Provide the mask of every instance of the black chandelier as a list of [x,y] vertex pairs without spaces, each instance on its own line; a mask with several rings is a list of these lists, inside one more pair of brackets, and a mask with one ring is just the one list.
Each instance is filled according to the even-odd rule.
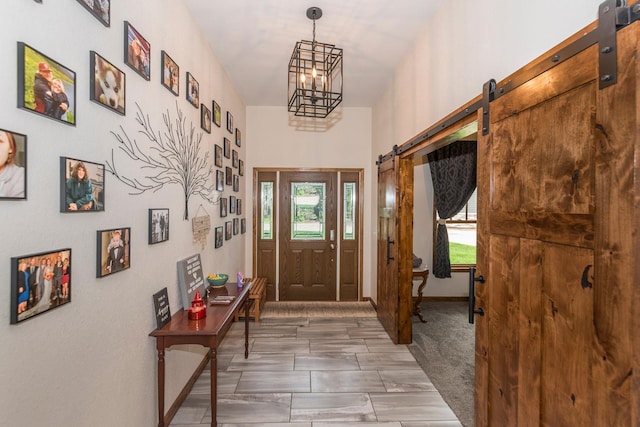
[[319,118],[325,118],[342,102],[343,79],[342,64],[343,50],[332,44],[320,43],[315,40],[315,34],[316,20],[322,16],[322,10],[317,7],[310,7],[306,13],[307,17],[313,21],[313,41],[302,40],[296,43],[289,63],[288,80],[288,111],[293,113],[297,116]]

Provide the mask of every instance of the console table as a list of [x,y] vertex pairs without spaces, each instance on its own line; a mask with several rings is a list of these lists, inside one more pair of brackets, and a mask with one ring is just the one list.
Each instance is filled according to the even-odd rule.
[[[183,309],[172,315],[171,320],[164,327],[152,331],[149,335],[156,338],[156,344],[158,355],[157,365],[158,387],[158,401],[159,427],[164,427],[169,424],[165,417],[164,407],[165,359],[165,349],[174,345],[187,344],[197,344],[209,348],[209,356],[211,364],[211,396],[212,416],[211,427],[217,426],[216,415],[217,387],[217,365],[216,352],[219,345],[234,319],[234,314],[244,303],[245,315],[245,358],[248,358],[249,316],[249,304],[246,304],[253,283],[245,284],[242,288],[238,288],[235,283],[228,283],[223,287],[213,289],[208,298],[206,318],[198,320],[189,320],[187,311]],[[235,301],[227,305],[212,305],[208,302],[217,295],[236,295]]]
[[421,283],[418,287],[418,295],[414,303],[413,315],[417,315],[422,323],[426,323],[426,320],[423,318],[420,306],[423,296],[423,290],[426,285],[427,280],[429,275],[429,268],[423,268],[413,269],[412,274],[412,279],[421,279]]

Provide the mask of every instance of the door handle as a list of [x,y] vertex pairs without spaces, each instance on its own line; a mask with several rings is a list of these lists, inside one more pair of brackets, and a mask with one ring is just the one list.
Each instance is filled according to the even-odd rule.
[[481,307],[475,310],[475,282],[485,283],[485,279],[482,275],[475,277],[476,268],[472,266],[469,270],[469,314],[468,321],[470,324],[474,324],[475,314],[482,316],[485,314],[484,309]]
[[391,260],[394,260],[394,257],[391,257],[390,254],[391,252],[390,245],[395,244],[395,241],[391,240],[389,236],[387,236],[387,240],[386,255],[387,258],[386,263],[389,264]]

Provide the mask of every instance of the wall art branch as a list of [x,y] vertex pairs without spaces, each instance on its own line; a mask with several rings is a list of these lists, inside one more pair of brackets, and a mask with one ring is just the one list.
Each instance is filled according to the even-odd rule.
[[213,204],[219,202],[220,192],[215,190],[214,173],[209,157],[209,152],[205,150],[204,155],[200,155],[202,133],[198,132],[191,121],[187,127],[187,119],[176,103],[176,118],[172,119],[168,110],[163,115],[163,131],[155,131],[149,116],[143,112],[140,106],[136,103],[137,111],[135,119],[139,126],[137,133],[144,137],[146,144],[141,146],[135,138],[132,139],[121,125],[119,133],[112,131],[118,145],[118,149],[130,159],[139,164],[140,169],[146,172],[146,176],[139,178],[122,174],[116,164],[116,155],[112,148],[111,160],[106,160],[106,169],[120,181],[132,189],[128,194],[137,195],[147,192],[156,192],[168,185],[179,184],[184,192],[184,220],[189,220],[189,197],[196,195]]

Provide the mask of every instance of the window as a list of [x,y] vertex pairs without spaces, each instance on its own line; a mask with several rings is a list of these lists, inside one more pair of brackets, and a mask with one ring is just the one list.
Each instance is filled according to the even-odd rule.
[[[476,237],[477,215],[477,189],[476,189],[465,206],[454,216],[446,221],[449,240],[450,261],[452,267],[452,271],[466,271],[468,266],[472,266],[476,264]],[[436,211],[436,226],[439,218]]]
[[292,197],[291,204],[291,240],[321,240],[325,238],[325,183],[306,183],[294,182],[290,184]]
[[261,239],[269,240],[273,239],[273,184],[275,183],[266,181],[261,183],[261,193],[262,197],[261,210]]
[[356,184],[353,182],[344,182],[343,187],[343,240],[355,240],[355,197],[356,191],[355,193]]

